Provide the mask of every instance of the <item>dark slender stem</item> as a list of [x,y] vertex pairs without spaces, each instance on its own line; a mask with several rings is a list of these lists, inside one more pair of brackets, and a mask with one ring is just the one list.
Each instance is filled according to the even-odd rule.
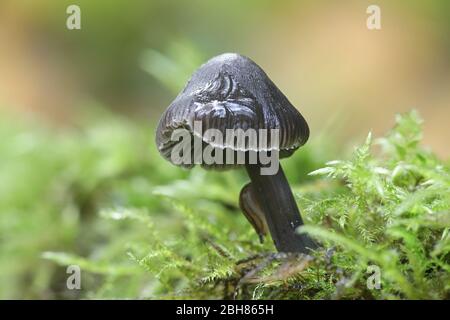
[[317,246],[307,235],[295,233],[295,229],[304,224],[303,223],[301,216],[288,182],[280,165],[278,172],[274,175],[260,175],[261,166],[257,164],[247,164],[246,168],[261,207],[263,209],[272,238],[276,247],[279,252],[293,252],[308,253],[308,249],[313,249]]

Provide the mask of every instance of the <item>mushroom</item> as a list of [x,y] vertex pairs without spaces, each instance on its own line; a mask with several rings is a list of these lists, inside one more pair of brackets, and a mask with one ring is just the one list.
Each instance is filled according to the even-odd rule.
[[[192,76],[185,87],[163,114],[158,125],[156,135],[156,145],[162,156],[174,164],[188,168],[198,164],[207,169],[227,169],[245,166],[251,182],[244,187],[240,194],[240,205],[241,209],[262,240],[269,230],[278,251],[307,253],[309,249],[315,248],[315,243],[305,234],[296,233],[296,229],[303,224],[297,205],[278,159],[290,156],[309,139],[309,128],[306,121],[297,109],[287,99],[256,63],[244,56],[232,53],[226,53],[213,58],[201,66]],[[176,130],[183,130],[188,138],[190,144],[179,147],[179,138],[174,137]],[[250,130],[262,132],[266,135],[248,136],[233,136],[229,139],[231,132],[250,132]],[[204,150],[209,150],[211,156],[215,161],[201,161]],[[267,161],[268,158],[276,160],[275,167],[273,162]],[[183,159],[177,161],[174,153]]]

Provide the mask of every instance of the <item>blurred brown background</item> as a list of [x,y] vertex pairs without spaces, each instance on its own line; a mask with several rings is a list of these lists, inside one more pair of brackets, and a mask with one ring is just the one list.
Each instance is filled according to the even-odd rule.
[[[448,123],[450,112],[450,1],[270,1],[266,0],[240,1],[118,1],[98,1],[2,0],[0,7],[0,108],[17,110],[27,116],[31,114],[56,124],[70,124],[73,117],[93,103],[102,105],[134,117],[147,117],[153,126],[160,113],[170,102],[195,68],[212,56],[225,52],[237,52],[247,55],[260,64],[311,124],[312,134],[319,132],[329,122],[342,125],[343,135],[337,139],[362,137],[371,129],[378,135],[393,126],[394,114],[416,108],[425,120],[425,144],[434,149],[441,157],[448,158],[450,152]],[[70,3],[81,6],[82,29],[70,31],[66,29],[66,8]],[[372,4],[380,5],[382,29],[370,31],[366,28],[367,7]]]

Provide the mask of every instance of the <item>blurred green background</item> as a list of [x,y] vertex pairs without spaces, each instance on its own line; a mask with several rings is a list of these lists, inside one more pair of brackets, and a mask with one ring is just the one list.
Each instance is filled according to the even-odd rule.
[[[416,108],[426,120],[425,143],[447,158],[449,151],[445,133],[449,114],[450,88],[450,4],[446,1],[377,1],[382,13],[382,30],[371,31],[366,28],[367,8],[371,1],[272,1],[266,0],[232,1],[128,1],[112,0],[106,4],[99,1],[49,1],[5,0],[0,6],[0,105],[4,108],[13,108],[45,116],[58,122],[69,123],[87,101],[93,100],[130,116],[145,116],[152,124],[184,84],[192,71],[208,58],[224,52],[237,52],[249,56],[264,68],[274,81],[310,122],[313,134],[320,131],[324,120],[338,116],[344,123],[346,138],[372,130],[379,134],[392,126],[394,113]],[[70,31],[65,28],[68,4],[78,4],[82,11],[82,30]]]
[[[65,251],[111,261],[124,252],[123,244],[135,237],[138,226],[110,225],[94,216],[105,202],[109,206],[129,204],[164,214],[164,205],[154,199],[147,199],[152,187],[187,177],[188,173],[160,161],[153,142],[152,131],[162,113],[198,66],[212,56],[225,52],[236,52],[249,56],[261,66],[309,122],[313,139],[304,156],[300,155],[301,171],[291,170],[289,176],[296,182],[339,152],[335,146],[347,146],[359,141],[371,130],[377,135],[394,125],[394,114],[416,108],[425,120],[424,143],[445,159],[450,155],[448,121],[450,114],[450,2],[445,0],[421,1],[271,1],[267,0],[189,1],[128,1],[2,0],[0,7],[0,298],[73,298],[74,293],[64,292],[64,270],[41,258],[45,251]],[[366,9],[371,3],[381,6],[382,30],[371,31],[366,28]],[[69,31],[66,27],[66,7],[74,3],[81,7],[82,29]],[[93,266],[94,271],[115,279],[135,268],[130,262],[112,272]],[[115,291],[102,282],[99,297],[127,296],[127,291]],[[101,281],[93,277],[85,282],[95,288]],[[136,290],[128,283],[129,297],[136,297]],[[220,175],[210,179],[219,179],[226,191],[228,186]],[[114,232],[123,234],[119,240],[110,237]],[[142,285],[142,278],[135,278],[136,288]],[[319,145],[327,150],[314,150]],[[316,145],[315,137],[323,141]],[[233,193],[228,199],[237,199]]]

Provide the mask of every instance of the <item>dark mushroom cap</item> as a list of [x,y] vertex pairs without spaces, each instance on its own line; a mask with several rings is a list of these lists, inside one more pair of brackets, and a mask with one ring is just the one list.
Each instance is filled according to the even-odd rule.
[[[170,105],[160,119],[156,134],[156,140],[157,148],[163,156],[170,161],[172,148],[175,144],[171,139],[172,132],[176,129],[184,128],[189,131],[194,138],[202,139],[204,146],[209,144],[214,147],[242,152],[253,151],[260,152],[278,149],[280,158],[288,157],[308,140],[309,134],[308,124],[298,110],[294,107],[257,64],[245,56],[233,53],[226,53],[213,58],[201,66],[192,76],[183,90]],[[272,146],[269,135],[268,148],[255,150],[246,145],[244,149],[237,150],[235,146],[225,144],[219,145],[201,134],[210,129],[220,130],[225,137],[226,129],[241,129],[245,131],[250,128],[262,129],[279,129],[279,143],[278,148]],[[202,121],[202,133],[196,132],[194,128],[194,121]],[[224,169],[235,165],[222,165]]]

